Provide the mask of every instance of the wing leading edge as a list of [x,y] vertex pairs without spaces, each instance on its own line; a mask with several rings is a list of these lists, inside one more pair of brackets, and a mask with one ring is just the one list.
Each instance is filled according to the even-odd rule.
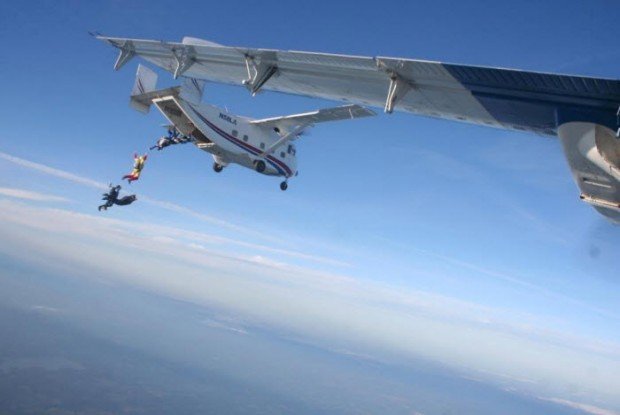
[[617,128],[616,112],[620,103],[620,81],[605,79],[448,64],[427,61],[384,57],[369,57],[290,51],[230,47],[187,39],[179,43],[97,36],[121,50],[116,67],[120,67],[133,56],[139,56],[177,76],[183,75],[218,82],[245,86],[254,93],[264,90],[269,90],[382,107],[388,112],[395,110],[506,129],[531,131],[542,135],[556,135],[559,123],[571,121],[595,121],[613,129]]

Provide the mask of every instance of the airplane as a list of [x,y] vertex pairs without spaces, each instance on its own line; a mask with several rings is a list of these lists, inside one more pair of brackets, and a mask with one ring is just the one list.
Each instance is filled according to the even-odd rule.
[[184,83],[180,86],[156,90],[157,75],[154,71],[140,64],[138,68],[130,99],[130,105],[139,112],[148,113],[151,105],[155,105],[171,124],[166,126],[171,129],[173,134],[181,134],[183,138],[193,143],[200,149],[212,154],[214,160],[213,169],[217,174],[230,164],[237,164],[265,175],[283,177],[280,187],[284,192],[288,187],[288,179],[297,175],[297,156],[294,142],[306,131],[317,123],[365,117],[375,115],[373,111],[355,104],[317,110],[305,113],[262,119],[257,119],[231,114],[225,109],[201,102],[206,82],[185,76]]
[[620,81],[616,80],[476,66],[470,66],[401,58],[354,56],[335,54],[225,46],[201,39],[186,37],[180,42],[109,37],[95,34],[96,38],[120,50],[114,68],[118,70],[136,55],[173,74],[174,78],[187,76],[200,80],[245,86],[252,96],[265,90],[354,103],[367,106],[383,107],[385,114],[398,111],[509,130],[534,132],[539,135],[559,137],[574,180],[580,190],[580,197],[612,222],[620,224]]

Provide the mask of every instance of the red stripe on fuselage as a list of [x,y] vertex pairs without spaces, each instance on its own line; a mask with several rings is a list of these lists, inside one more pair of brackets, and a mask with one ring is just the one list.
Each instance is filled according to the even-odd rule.
[[[188,104],[192,110],[204,123],[221,136],[231,142],[239,146],[249,152],[255,155],[261,154],[262,151],[230,135],[218,127],[207,119],[201,114],[191,105]],[[292,175],[292,170],[285,164],[281,161],[274,157],[269,155],[265,157],[270,161],[272,165],[275,164],[276,169],[283,171],[284,175],[288,177]]]

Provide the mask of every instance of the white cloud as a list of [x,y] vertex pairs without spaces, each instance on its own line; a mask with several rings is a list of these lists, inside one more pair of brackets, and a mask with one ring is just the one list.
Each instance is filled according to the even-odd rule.
[[244,328],[225,323],[214,319],[205,319],[201,322],[205,325],[209,327],[232,332],[238,334],[243,335],[247,335],[248,331]]
[[[199,212],[178,204],[149,197],[145,195],[140,195],[139,200],[169,211],[194,218],[222,228],[269,241],[270,237],[262,232],[209,215]],[[104,183],[79,175],[21,158],[0,151],[0,158],[17,165],[43,174],[93,188],[108,190],[108,186]],[[257,249],[313,262],[344,267],[350,265],[336,259],[307,254],[302,252],[265,245],[249,243],[245,241],[235,240],[228,238],[219,237],[216,242],[233,244],[253,249]],[[33,192],[18,191],[14,188],[12,196],[33,200],[37,197],[46,197],[48,201],[62,201],[58,199],[52,200],[53,196],[37,194]],[[209,239],[213,241],[217,238],[213,236]],[[11,196],[8,189],[6,195]]]
[[56,314],[62,311],[58,308],[41,305],[34,305],[30,308],[34,311],[44,314]]
[[[2,152],[0,152],[0,158],[22,167],[42,173],[46,175],[58,178],[82,185],[103,190],[108,190],[107,184],[79,175],[21,158]],[[150,203],[163,209],[192,216],[201,220],[230,229],[240,231],[250,231],[240,226],[235,225],[228,222],[202,213],[196,212],[190,209],[177,204],[150,198],[147,196],[142,196],[140,200]]]
[[602,408],[592,405],[575,402],[563,399],[555,398],[540,398],[543,400],[551,402],[574,409],[576,409],[591,415],[620,415],[620,412]]
[[[159,292],[171,297],[222,309],[243,316],[251,322],[286,330],[310,342],[328,343],[329,348],[366,356],[423,357],[439,361],[503,384],[509,379],[529,379],[532,383],[531,391],[547,386],[550,395],[570,399],[574,390],[607,398],[618,405],[614,392],[620,388],[620,349],[618,345],[556,332],[545,327],[519,323],[524,315],[501,309],[493,309],[432,293],[399,289],[328,272],[322,272],[288,263],[282,257],[338,266],[349,266],[341,261],[277,247],[149,223],[134,223],[58,209],[48,209],[0,200],[0,237],[10,244],[0,244],[0,251],[26,261],[82,278],[93,275],[112,282],[119,281]],[[188,216],[239,233],[265,239],[261,232],[175,204],[141,195],[140,200],[166,210]],[[28,169],[93,188],[108,189],[104,183],[0,152],[0,158]],[[542,288],[510,275],[489,270],[456,259],[425,252],[461,268],[538,291]],[[22,200],[36,200],[34,195],[21,192]],[[562,300],[572,300],[547,292]]]
[[620,406],[615,392],[620,389],[620,346],[613,345],[603,354],[587,339],[570,337],[570,341],[558,342],[561,333],[547,333],[545,327],[530,327],[517,324],[523,315],[512,316],[509,310],[494,309],[423,291],[406,290],[342,275],[327,273],[274,260],[262,254],[242,255],[231,249],[207,246],[199,241],[188,241],[184,231],[147,223],[137,224],[60,209],[46,208],[5,200],[0,202],[0,239],[11,242],[0,246],[0,252],[52,271],[58,271],[81,278],[102,278],[113,282],[120,281],[174,298],[222,310],[239,316],[247,322],[270,326],[335,350],[346,350],[350,353],[387,359],[427,358],[505,385],[513,379],[526,379],[534,383],[515,382],[517,387],[575,401],[574,394],[596,396]]
[[68,199],[58,196],[47,194],[40,193],[23,189],[3,187],[0,187],[0,196],[4,196],[21,199],[34,201],[53,202],[67,202]]
[[108,188],[106,184],[81,176],[77,175],[58,169],[17,157],[11,155],[0,151],[0,158],[25,168],[31,169],[47,175],[59,178],[83,185],[104,190]]

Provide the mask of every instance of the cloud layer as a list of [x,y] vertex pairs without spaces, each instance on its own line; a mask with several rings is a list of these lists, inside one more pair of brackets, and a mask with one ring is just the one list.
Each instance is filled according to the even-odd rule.
[[620,387],[620,347],[615,344],[602,344],[593,339],[575,338],[520,322],[524,316],[512,314],[509,310],[493,309],[428,292],[398,289],[385,285],[359,280],[351,276],[323,272],[273,259],[264,254],[240,254],[233,249],[212,242],[211,235],[148,223],[136,223],[0,199],[0,239],[4,242],[0,252],[31,264],[82,278],[95,278],[124,283],[195,304],[219,308],[255,324],[268,326],[333,350],[341,350],[382,360],[406,361],[410,359],[424,358],[440,362],[482,380],[515,386],[524,391],[545,391],[545,395],[578,402],[585,397],[596,397],[618,406],[616,392]]
[[23,189],[3,187],[0,187],[0,195],[20,199],[28,200],[32,201],[51,202],[66,202],[69,200],[63,197],[40,193]]
[[[439,362],[464,373],[468,377],[498,384],[537,396],[550,396],[553,402],[569,402],[598,411],[598,405],[620,408],[620,345],[553,330],[554,320],[508,309],[488,307],[431,292],[407,289],[355,278],[354,268],[339,260],[263,243],[251,242],[250,238],[266,240],[255,230],[172,203],[140,195],[140,201],[235,232],[239,239],[163,225],[159,223],[125,221],[44,206],[33,202],[63,202],[64,198],[17,188],[0,188],[0,252],[32,265],[80,278],[94,278],[127,284],[177,299],[220,309],[253,324],[270,327],[321,347],[367,358],[402,362],[422,358]],[[420,254],[435,257],[442,262],[582,307],[591,307],[505,273],[501,273],[420,249]],[[0,152],[0,159],[43,174],[92,188],[108,189],[104,183]],[[598,313],[617,320],[617,315],[599,309]],[[330,267],[340,271],[327,272]]]
[[[158,208],[193,218],[243,235],[250,236],[263,240],[270,240],[269,236],[257,230],[250,228],[210,215],[205,214],[175,203],[160,200],[144,195],[140,195],[139,199]],[[0,159],[4,160],[21,167],[49,176],[92,188],[108,191],[108,186],[104,183],[83,176],[14,156],[0,151]],[[250,243],[229,238],[220,238],[219,242],[234,244],[250,248],[324,264],[340,266],[348,266],[350,265],[338,260],[272,246],[263,244]],[[24,199],[54,202],[67,200],[57,196],[39,193],[23,189],[5,188],[0,188],[0,194]]]

